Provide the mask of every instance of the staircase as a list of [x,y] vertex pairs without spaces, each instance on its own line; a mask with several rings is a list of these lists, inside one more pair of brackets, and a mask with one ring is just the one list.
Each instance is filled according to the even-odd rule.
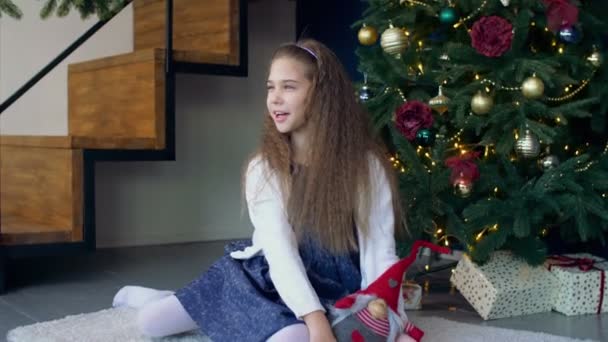
[[[174,72],[183,72],[246,76],[246,0],[207,0],[203,1],[173,0],[173,6],[168,9],[164,0],[133,0],[134,52],[68,65],[68,136],[0,136],[0,294],[6,287],[6,265],[16,258],[79,252],[95,248],[94,165],[98,160],[173,160],[175,147],[174,108],[175,93]],[[167,14],[172,12],[173,23],[166,23]],[[167,53],[167,46],[172,47],[172,54]]]

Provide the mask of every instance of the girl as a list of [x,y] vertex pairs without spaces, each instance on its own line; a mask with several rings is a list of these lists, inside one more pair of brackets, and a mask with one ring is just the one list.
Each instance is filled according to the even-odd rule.
[[[259,151],[249,162],[244,175],[245,196],[250,217],[255,229],[251,241],[233,242],[226,247],[226,254],[198,279],[174,293],[130,286],[122,288],[114,297],[114,306],[139,307],[138,324],[144,335],[165,336],[199,328],[215,342],[242,341],[304,341],[327,342],[335,341],[325,309],[338,299],[367,286],[398,260],[395,252],[394,227],[403,228],[393,172],[383,148],[374,138],[370,129],[368,115],[356,101],[353,87],[337,58],[325,45],[313,40],[305,40],[297,43],[283,45],[273,54],[267,84],[267,112]],[[397,341],[412,341],[411,337],[402,334]],[[405,318],[400,302],[400,314]]]

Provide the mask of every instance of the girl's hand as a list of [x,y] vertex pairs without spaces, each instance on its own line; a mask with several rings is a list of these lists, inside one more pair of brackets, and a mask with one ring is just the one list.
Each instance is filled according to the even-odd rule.
[[315,311],[308,314],[303,317],[303,318],[308,328],[310,337],[310,342],[337,342],[330,325],[325,315],[322,311]]

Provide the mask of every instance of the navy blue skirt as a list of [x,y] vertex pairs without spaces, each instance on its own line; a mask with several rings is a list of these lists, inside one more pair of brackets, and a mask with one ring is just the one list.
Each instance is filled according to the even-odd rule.
[[[199,326],[203,333],[208,335],[213,342],[226,342],[239,341],[248,342],[265,341],[280,329],[290,325],[303,322],[297,319],[289,308],[284,304],[270,279],[268,264],[264,256],[255,256],[246,260],[235,260],[228,253],[243,249],[251,244],[250,240],[231,242],[225,248],[225,255],[212,265],[209,270],[175,294],[190,316]],[[299,251],[307,272],[308,277],[322,304],[326,307],[343,297],[360,289],[361,278],[359,264],[359,257],[357,253],[335,256],[308,240],[300,245]]]

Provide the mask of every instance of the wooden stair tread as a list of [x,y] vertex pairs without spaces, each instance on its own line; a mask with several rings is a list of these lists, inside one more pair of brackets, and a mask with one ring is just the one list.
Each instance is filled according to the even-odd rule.
[[80,240],[73,239],[70,231],[56,231],[52,232],[29,232],[7,233],[0,234],[0,246],[23,245],[39,244],[58,243],[78,242]]
[[73,139],[69,136],[52,136],[30,135],[0,135],[0,145],[9,146],[37,147],[60,148],[73,148]]
[[234,64],[234,58],[232,54],[227,54],[208,52],[199,51],[191,50],[178,50],[174,49],[173,56],[174,61],[179,62],[201,63],[210,64],[226,65],[230,65]]
[[108,149],[128,149],[132,150],[139,149],[157,149],[157,139],[151,138],[125,137],[115,137],[109,138],[97,137],[73,136],[74,146],[81,148]]
[[130,63],[134,63],[157,60],[164,60],[164,49],[146,49],[137,51],[90,60],[77,63],[69,64],[69,72],[73,73],[91,71],[99,69],[109,68]]
[[162,49],[150,49],[73,64],[68,67],[68,130],[75,147],[97,149],[152,149],[159,150],[165,148],[165,57]]
[[71,148],[72,142],[71,137],[41,136],[0,136],[0,240],[2,244],[50,242],[81,241],[83,236],[82,179],[83,155],[81,149]]
[[0,246],[5,245],[30,244],[55,243],[74,242],[82,240],[79,236],[74,236],[73,231],[68,227],[56,227],[32,224],[25,224],[18,221],[5,218],[4,217],[1,224],[0,242]]
[[55,227],[36,224],[24,223],[17,221],[19,220],[7,219],[3,218],[1,224],[2,229],[1,233],[2,235],[9,234],[27,234],[38,233],[61,232],[67,232],[71,231],[70,227]]
[[93,146],[97,148],[110,149],[155,149],[156,139],[152,138],[114,137],[110,140],[106,140],[102,138],[71,136],[39,136],[35,135],[29,136],[23,135],[0,135],[0,145],[7,146],[34,147],[69,149],[78,149],[82,146]]
[[[68,69],[72,72],[83,72],[107,68],[130,63],[134,63],[154,60],[161,61],[165,61],[165,49],[145,49],[128,53],[112,56],[76,63],[70,64]],[[226,54],[193,50],[179,50],[173,49],[173,58],[175,62],[186,62],[225,65],[231,64],[231,54]]]
[[[211,64],[234,65],[239,65],[239,43],[241,38],[239,34],[239,20],[240,12],[238,0],[209,0],[201,1],[175,0],[173,16],[173,49],[179,51],[191,50],[194,52],[175,56],[176,61]],[[165,8],[166,4],[164,0],[135,0],[133,6],[134,34],[134,50],[165,47],[165,26],[166,22]]]

